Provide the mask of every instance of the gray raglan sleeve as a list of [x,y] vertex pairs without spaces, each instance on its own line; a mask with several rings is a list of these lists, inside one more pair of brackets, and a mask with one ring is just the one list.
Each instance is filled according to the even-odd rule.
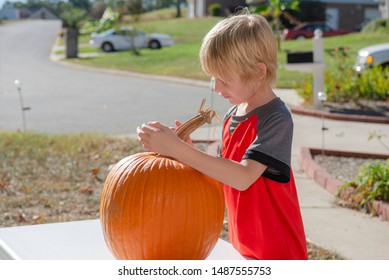
[[262,176],[266,177],[273,180],[284,183],[290,181],[291,152],[293,133],[293,122],[290,112],[286,109],[282,109],[270,113],[263,117],[259,117],[257,128],[257,137],[247,150],[243,158],[246,159],[251,159],[259,162],[269,167]]

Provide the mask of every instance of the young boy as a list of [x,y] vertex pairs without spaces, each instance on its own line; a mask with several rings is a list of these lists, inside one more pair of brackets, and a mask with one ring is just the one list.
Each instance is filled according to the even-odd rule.
[[228,216],[229,234],[231,243],[244,257],[256,259],[307,259],[306,241],[291,164],[291,151],[293,128],[291,115],[284,103],[274,94],[271,87],[276,80],[277,56],[277,46],[272,32],[265,18],[259,15],[241,14],[224,19],[214,26],[204,38],[200,53],[200,58],[203,70],[213,78],[215,91],[234,105],[227,113],[224,120],[221,157],[214,157],[198,150],[178,138],[170,128],[158,122],[150,122],[137,129],[139,141],[146,149],[172,157],[223,183]]

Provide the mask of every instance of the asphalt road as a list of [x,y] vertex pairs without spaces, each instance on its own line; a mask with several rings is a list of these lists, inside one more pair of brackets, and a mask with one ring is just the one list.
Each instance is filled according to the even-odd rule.
[[23,129],[21,108],[17,88],[14,83],[17,78],[22,84],[21,90],[25,107],[31,107],[30,111],[25,111],[27,130],[45,133],[61,133],[94,132],[117,135],[123,135],[134,134],[137,126],[151,120],[157,120],[169,125],[174,125],[174,120],[186,120],[195,114],[203,98],[207,98],[207,107],[212,106],[221,117],[230,105],[220,97],[212,94],[206,83],[199,83],[187,81],[163,79],[127,73],[118,73],[70,66],[51,61],[49,57],[57,35],[60,29],[60,21],[52,21],[34,20],[32,21],[21,21],[0,25],[0,129],[14,130]]

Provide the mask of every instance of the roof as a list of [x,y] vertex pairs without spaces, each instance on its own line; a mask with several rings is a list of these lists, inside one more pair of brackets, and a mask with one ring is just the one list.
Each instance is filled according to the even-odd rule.
[[30,15],[29,18],[36,18],[53,19],[57,19],[59,18],[50,11],[50,10],[45,7],[41,7]]

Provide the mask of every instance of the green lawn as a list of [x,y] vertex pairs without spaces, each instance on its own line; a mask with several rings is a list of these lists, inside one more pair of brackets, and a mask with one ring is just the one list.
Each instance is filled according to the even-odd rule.
[[[175,45],[170,47],[157,50],[151,50],[147,49],[141,50],[141,56],[135,56],[129,51],[112,53],[105,56],[81,59],[73,59],[74,63],[95,67],[115,69],[158,75],[163,75],[205,80],[210,79],[202,71],[199,62],[198,54],[203,36],[222,18],[214,17],[206,17],[193,19],[183,18],[178,18],[130,23],[139,29],[147,32],[162,33],[170,34],[175,39]],[[325,57],[325,62],[329,70],[334,63],[334,57],[329,50],[341,47],[348,47],[347,51],[350,61],[354,59],[358,49],[373,44],[377,44],[383,42],[387,42],[387,35],[383,34],[371,34],[354,33],[342,36],[330,37],[324,39]],[[281,50],[279,53],[279,66],[277,87],[284,88],[301,88],[304,82],[311,75],[297,72],[286,71],[283,66],[286,62],[286,52],[289,50],[312,50],[312,39],[305,40],[283,41],[281,44]],[[80,52],[88,52],[95,51],[91,48],[85,47],[81,47]],[[82,36],[79,41],[85,44],[89,38],[88,36]]]

